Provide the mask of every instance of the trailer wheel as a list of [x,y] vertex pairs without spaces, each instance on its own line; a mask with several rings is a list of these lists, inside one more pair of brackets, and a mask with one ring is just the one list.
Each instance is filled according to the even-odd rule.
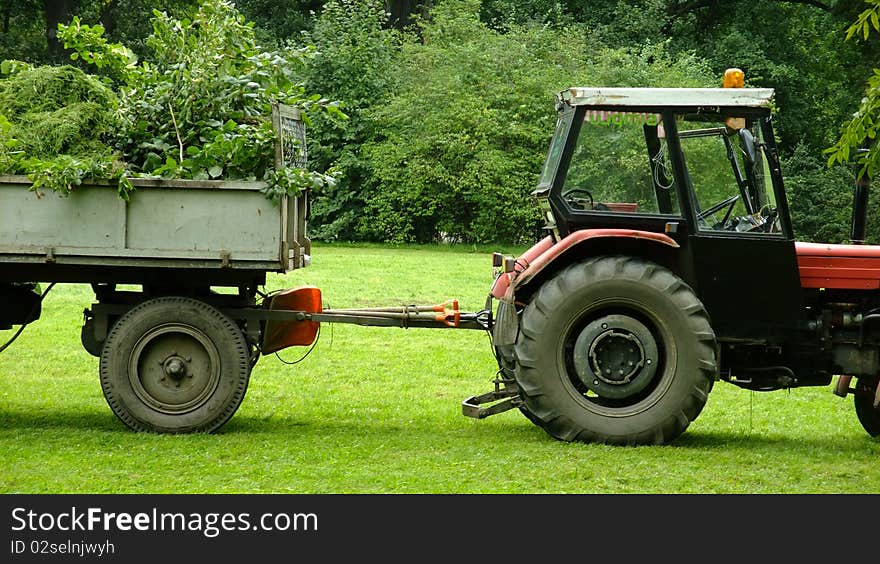
[[865,378],[863,377],[858,379],[855,393],[854,394],[854,402],[857,418],[867,433],[873,437],[880,437],[880,408],[875,408],[874,403],[875,395],[878,384],[878,378]]
[[220,427],[232,417],[244,398],[250,376],[250,361],[247,344],[241,330],[227,317],[212,306],[197,300],[181,297],[163,297],[146,301],[131,309],[115,323],[104,344],[100,360],[100,373],[102,389],[108,404],[121,421],[134,430],[167,433],[212,432]]
[[601,257],[571,265],[543,284],[523,312],[520,332],[515,348],[516,376],[532,421],[559,440],[635,445],[668,443],[680,435],[699,414],[706,402],[717,372],[715,337],[704,307],[689,286],[667,269],[634,257]]

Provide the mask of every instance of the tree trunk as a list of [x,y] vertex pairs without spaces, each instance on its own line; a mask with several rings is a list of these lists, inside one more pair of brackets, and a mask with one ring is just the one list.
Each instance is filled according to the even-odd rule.
[[396,28],[402,29],[412,23],[412,16],[417,12],[426,17],[427,13],[433,3],[431,0],[385,0],[386,9],[390,14],[389,23]]
[[77,0],[43,0],[46,26],[47,51],[50,57],[57,62],[61,62],[65,60],[63,46],[57,37],[58,27],[59,23],[67,24],[70,20]]
[[2,34],[8,34],[10,25],[11,13],[11,4],[12,0],[4,0],[3,5],[3,15]]
[[105,35],[109,38],[113,37],[115,30],[116,22],[118,14],[118,0],[107,0],[102,8],[100,17],[101,23],[105,30]]

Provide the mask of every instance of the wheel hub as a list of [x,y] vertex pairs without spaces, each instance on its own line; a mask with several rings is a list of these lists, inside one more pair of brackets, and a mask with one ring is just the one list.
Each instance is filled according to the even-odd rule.
[[141,337],[134,347],[129,359],[129,379],[136,395],[147,405],[158,411],[169,414],[177,414],[193,410],[204,404],[218,386],[220,378],[220,354],[216,347],[203,332],[189,325],[172,323],[154,328]]
[[631,334],[613,329],[609,329],[596,337],[590,345],[589,356],[590,365],[597,377],[601,380],[614,385],[625,384],[631,381],[632,379],[645,364],[644,349],[639,341]]
[[175,355],[170,356],[162,363],[164,374],[173,380],[179,381],[188,376],[188,373],[186,364],[186,360]]
[[658,357],[658,349],[656,341],[652,333],[641,321],[626,315],[615,314],[601,317],[588,324],[580,333],[575,342],[573,358],[576,372],[581,383],[601,397],[612,398],[624,398],[640,392],[649,384],[656,372]]

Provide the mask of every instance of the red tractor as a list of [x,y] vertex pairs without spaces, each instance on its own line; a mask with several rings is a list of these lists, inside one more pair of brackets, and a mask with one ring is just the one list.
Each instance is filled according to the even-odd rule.
[[[853,395],[857,417],[869,435],[880,436],[880,246],[795,242],[772,125],[770,89],[742,88],[742,72],[734,68],[725,75],[725,88],[572,88],[559,94],[558,121],[535,195],[544,215],[546,237],[518,258],[495,256],[501,269],[490,294],[499,301],[491,332],[500,369],[495,391],[464,401],[464,414],[479,418],[515,407],[558,440],[634,445],[667,443],[678,437],[701,412],[716,379],[757,392],[829,384],[837,374],[836,395]],[[853,214],[853,241],[863,240],[867,185],[857,186]]]

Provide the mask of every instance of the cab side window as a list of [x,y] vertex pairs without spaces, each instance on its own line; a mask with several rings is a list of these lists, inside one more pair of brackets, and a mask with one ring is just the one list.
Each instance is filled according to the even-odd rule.
[[561,195],[572,211],[580,211],[671,215],[680,216],[680,210],[661,118],[658,114],[627,112],[610,112],[587,110],[571,159]]

